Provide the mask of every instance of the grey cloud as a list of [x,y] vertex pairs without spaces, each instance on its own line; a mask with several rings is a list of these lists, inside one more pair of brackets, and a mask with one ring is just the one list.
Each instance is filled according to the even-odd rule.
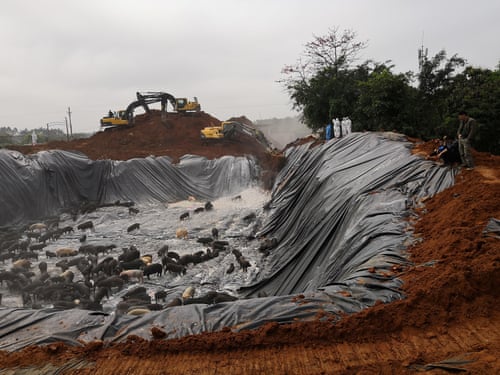
[[33,128],[47,122],[63,119],[68,106],[73,109],[73,121],[77,131],[97,131],[101,115],[110,108],[118,109],[128,105],[138,90],[164,90],[178,96],[198,96],[204,110],[221,119],[243,114],[252,119],[294,116],[288,97],[277,82],[283,65],[294,63],[313,34],[320,35],[337,26],[357,31],[359,40],[368,40],[368,47],[363,53],[363,59],[392,60],[399,71],[417,70],[417,50],[424,35],[424,43],[432,54],[443,48],[451,55],[457,53],[473,64],[493,68],[499,60],[496,38],[500,31],[496,18],[500,11],[500,5],[486,0],[475,1],[473,6],[464,1],[437,1],[404,2],[397,0],[347,2],[339,0],[284,1],[266,0],[162,2],[153,0],[137,1],[101,1],[71,2],[60,0],[37,2],[25,0],[3,1],[0,16],[0,41],[3,52],[0,61],[0,99],[2,103],[0,125]]

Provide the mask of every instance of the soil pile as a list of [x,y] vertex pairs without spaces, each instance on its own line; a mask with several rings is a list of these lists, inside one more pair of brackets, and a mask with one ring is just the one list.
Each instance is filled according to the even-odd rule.
[[[76,348],[56,343],[43,347],[32,347],[16,353],[0,353],[0,362],[4,368],[22,367],[65,366],[67,373],[81,374],[164,373],[203,374],[225,373],[236,374],[331,374],[409,374],[434,369],[434,373],[463,370],[475,374],[499,373],[500,367],[500,315],[498,311],[500,255],[500,239],[483,231],[491,218],[500,218],[500,156],[474,152],[476,167],[473,171],[460,170],[453,187],[420,202],[411,222],[420,241],[409,249],[409,257],[414,265],[410,267],[395,265],[391,273],[402,279],[406,298],[389,304],[380,303],[357,314],[347,316],[335,325],[326,319],[282,325],[270,323],[256,330],[233,333],[230,329],[172,340],[157,326],[151,331],[151,342],[130,336],[128,342],[106,346],[100,341]],[[435,142],[415,143],[414,152],[423,155],[430,153],[435,146]],[[142,156],[154,153],[153,146],[143,144]],[[95,135],[95,139],[115,137],[104,133]],[[134,132],[136,140],[139,127],[118,132]],[[108,143],[101,152],[112,152]],[[192,147],[188,147],[189,153],[195,153]]]
[[80,151],[93,160],[109,159],[116,160],[127,160],[133,158],[141,158],[151,156],[170,156],[175,163],[182,155],[191,154],[204,156],[210,159],[217,158],[224,155],[255,155],[260,156],[265,153],[265,148],[254,139],[244,134],[239,135],[231,140],[203,144],[200,137],[200,130],[208,126],[217,126],[221,121],[204,112],[195,113],[187,115],[175,113],[168,113],[166,119],[162,122],[160,110],[153,110],[148,114],[143,114],[136,116],[134,125],[130,127],[118,127],[98,132],[89,138],[67,141],[55,141],[44,144],[38,144],[34,146],[11,146],[10,149],[17,150],[25,154],[31,154],[39,151],[55,149]]

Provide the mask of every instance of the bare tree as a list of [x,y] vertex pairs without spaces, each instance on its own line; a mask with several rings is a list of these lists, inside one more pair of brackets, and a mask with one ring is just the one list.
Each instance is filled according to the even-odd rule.
[[355,31],[347,29],[340,33],[338,26],[330,29],[326,35],[320,36],[313,35],[314,39],[310,42],[306,43],[304,52],[295,65],[285,65],[282,72],[286,77],[278,82],[285,84],[287,89],[299,83],[305,83],[320,71],[327,69],[332,69],[334,73],[342,69],[347,68],[357,60],[358,53],[367,46],[366,42],[356,41],[357,34]]
[[357,33],[352,30],[346,29],[340,35],[338,27],[329,30],[329,33],[324,36],[314,36],[314,40],[306,44],[305,56],[309,59],[314,69],[319,70],[326,68],[335,68],[339,69],[347,67],[355,61],[359,52],[366,47],[366,42],[360,42],[356,41]]

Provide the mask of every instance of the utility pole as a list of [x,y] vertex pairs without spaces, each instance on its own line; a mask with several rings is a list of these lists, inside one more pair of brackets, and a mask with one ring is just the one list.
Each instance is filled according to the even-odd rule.
[[428,54],[428,49],[426,48],[424,52],[424,32],[422,32],[422,43],[421,47],[418,52],[419,70],[421,73],[424,63],[425,62],[426,62]]
[[71,112],[70,107],[68,107],[68,114],[69,122],[70,130],[71,140],[73,135],[72,131],[72,127]]
[[69,118],[65,117],[65,121],[67,136],[67,141],[69,141],[69,137],[68,126],[68,119]]

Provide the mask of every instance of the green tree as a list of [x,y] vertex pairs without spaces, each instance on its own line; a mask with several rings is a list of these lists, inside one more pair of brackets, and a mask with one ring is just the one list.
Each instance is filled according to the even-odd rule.
[[401,131],[408,128],[410,122],[407,107],[410,102],[411,91],[408,84],[409,76],[404,74],[400,74],[394,75],[388,67],[380,71],[376,71],[372,72],[366,81],[359,81],[360,93],[354,119],[363,125],[366,130],[394,130]]
[[416,106],[416,114],[420,121],[420,128],[418,132],[423,139],[442,136],[446,128],[444,126],[448,110],[446,102],[455,78],[461,68],[466,64],[466,60],[454,54],[451,58],[447,58],[447,54],[445,50],[441,50],[432,58],[428,58],[428,51],[422,47],[419,51],[419,71],[417,75],[418,85],[418,100],[415,102]]
[[448,59],[446,58],[447,54],[445,50],[441,50],[433,58],[428,58],[428,52],[422,48],[419,51],[419,68],[418,79],[419,83],[418,87],[423,97],[433,98],[447,87],[452,80],[456,73],[456,70],[460,67],[464,67],[466,63],[465,59],[459,57],[455,55]]
[[445,122],[448,133],[455,134],[458,126],[457,117],[457,113],[461,110],[466,110],[471,116],[477,120],[479,124],[479,128],[476,136],[473,145],[477,150],[500,154],[500,67],[493,71],[488,69],[475,68],[468,65],[463,73],[457,76],[450,88],[450,93],[446,102],[448,110],[447,117]]

